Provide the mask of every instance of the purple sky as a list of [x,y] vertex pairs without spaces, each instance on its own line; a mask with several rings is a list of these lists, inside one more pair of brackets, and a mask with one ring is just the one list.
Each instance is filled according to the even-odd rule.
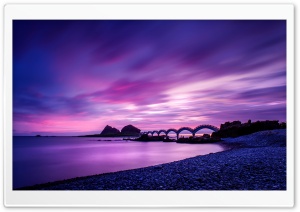
[[38,21],[14,20],[13,25],[13,125],[14,135],[80,135],[100,132],[107,124],[120,129],[125,125],[132,124],[143,131],[176,128],[187,126],[193,128],[201,124],[211,124],[219,127],[224,121],[273,120],[286,121],[286,22],[278,20],[262,21],[224,21],[190,21],[186,20],[162,21]]

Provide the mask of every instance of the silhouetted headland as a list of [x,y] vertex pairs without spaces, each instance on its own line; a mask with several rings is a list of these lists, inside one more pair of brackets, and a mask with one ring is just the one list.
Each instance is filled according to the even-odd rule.
[[247,120],[249,121],[245,123],[241,123],[240,121],[226,122],[225,123],[220,125],[220,130],[216,132],[213,132],[211,137],[216,139],[221,138],[233,137],[237,137],[250,134],[261,131],[279,129],[286,129],[286,124],[285,122],[279,123],[279,121],[278,120],[274,120],[270,121],[271,120],[261,121],[257,121],[252,123],[251,120]]

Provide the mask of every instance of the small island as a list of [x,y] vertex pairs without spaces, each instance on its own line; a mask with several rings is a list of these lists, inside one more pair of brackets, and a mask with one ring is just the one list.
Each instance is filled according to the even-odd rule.
[[140,135],[141,130],[138,128],[130,124],[131,125],[127,125],[122,128],[121,131],[115,128],[108,125],[106,125],[104,129],[98,134],[89,135],[77,136],[80,137],[117,137],[132,136],[136,136],[136,137]]

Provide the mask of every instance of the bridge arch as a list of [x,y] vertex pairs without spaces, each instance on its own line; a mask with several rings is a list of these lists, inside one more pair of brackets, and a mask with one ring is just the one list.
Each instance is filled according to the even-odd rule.
[[191,133],[193,137],[195,136],[194,131],[192,128],[188,127],[183,127],[177,130],[177,140],[179,137],[180,132],[184,131],[185,130],[191,132]]
[[203,124],[205,125],[200,125],[194,128],[193,133],[196,134],[199,130],[204,129],[209,129],[215,132],[219,131],[219,128],[212,125]]
[[166,131],[166,135],[167,137],[170,132],[175,132],[173,133],[177,134],[177,130],[173,128],[169,129]]
[[177,133],[179,134],[181,132],[185,130],[186,130],[192,133],[193,135],[193,129],[189,127],[183,127],[179,129],[178,129]]
[[167,131],[165,130],[159,130],[158,133],[159,136],[161,133],[165,133],[167,137]]
[[157,131],[153,131],[152,134],[153,137],[156,132],[158,136],[159,134],[159,132]]
[[159,136],[161,133],[165,133],[167,137],[170,132],[174,132],[176,134],[177,138],[178,139],[181,132],[185,130],[190,132],[193,136],[194,137],[199,130],[204,129],[206,128],[211,130],[215,132],[219,131],[220,129],[218,127],[211,125],[207,124],[203,124],[198,126],[193,129],[189,127],[185,127],[179,128],[177,131],[175,128],[171,128],[167,130],[164,130],[162,129],[158,131],[157,130],[153,131],[148,131],[143,132],[143,133],[148,135],[149,133],[153,136],[155,133]]

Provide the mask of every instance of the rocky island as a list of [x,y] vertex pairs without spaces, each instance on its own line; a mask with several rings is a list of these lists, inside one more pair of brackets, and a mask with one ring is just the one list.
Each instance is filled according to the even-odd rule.
[[81,137],[115,137],[132,136],[139,136],[141,130],[136,127],[132,125],[127,125],[122,128],[121,131],[115,128],[108,125],[106,125],[104,129],[98,134],[88,135],[78,136]]

